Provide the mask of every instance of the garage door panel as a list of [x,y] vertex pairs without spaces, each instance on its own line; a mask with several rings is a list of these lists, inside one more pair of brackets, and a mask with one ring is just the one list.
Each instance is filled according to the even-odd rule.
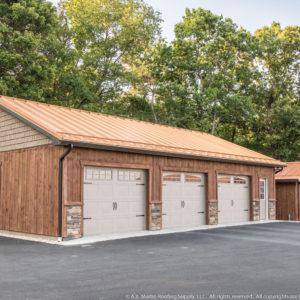
[[97,184],[92,184],[92,183],[90,184],[84,184],[84,198],[95,199],[97,199],[98,192],[98,188]]
[[102,212],[103,210],[99,201],[91,201],[89,206],[85,207],[84,214],[86,216],[90,216],[88,217],[94,218],[98,217],[99,213],[97,212]]
[[113,224],[114,232],[124,232],[129,231],[129,222],[128,217],[126,214],[125,216],[121,215],[116,215],[115,217],[114,215],[114,220]]
[[118,186],[114,188],[116,188],[115,192],[116,196],[122,195],[122,197],[130,197],[129,192],[129,186],[127,185],[122,184],[118,184]]
[[218,175],[218,218],[219,224],[226,223],[245,222],[250,220],[250,182],[249,177],[244,176],[230,175]]
[[101,197],[105,199],[109,198],[110,200],[111,195],[113,192],[113,188],[114,188],[112,183],[107,183],[104,185],[98,185],[98,188],[96,196],[100,196],[98,195],[101,194]]
[[173,199],[171,201],[167,201],[164,199],[165,200],[163,204],[162,209],[164,213],[168,213],[169,214],[178,212],[178,211],[181,207],[181,201],[177,200],[177,201]]
[[94,235],[98,233],[97,221],[93,221],[90,220],[86,221],[85,221],[84,225],[85,231],[89,232],[89,234]]
[[132,220],[132,224],[131,226],[132,230],[135,230],[133,229],[139,227],[144,229],[145,231],[146,227],[146,217],[145,215],[143,216],[139,216],[137,217],[136,215],[135,219]]
[[145,207],[144,203],[133,201],[135,202],[128,202],[129,211],[133,213],[131,214],[140,214],[145,213]]
[[132,198],[138,198],[142,196],[144,196],[145,188],[144,183],[143,185],[138,183],[134,183],[132,188],[129,189],[129,196]]
[[[163,228],[179,227],[186,226],[197,226],[206,224],[205,211],[206,204],[205,181],[205,175],[200,173],[170,172],[163,172],[162,180],[162,206],[163,214],[162,218],[163,222]],[[204,216],[198,214],[199,211],[204,211]]]
[[176,214],[172,215],[169,215],[169,219],[168,217],[169,222],[169,226],[168,227],[166,226],[162,228],[171,228],[182,227],[182,215],[180,214],[176,215]]
[[98,221],[97,228],[97,232],[93,233],[94,234],[99,234],[99,232],[106,234],[113,233],[115,233],[115,228],[112,227],[112,218],[105,218],[100,221]]
[[[85,182],[89,178],[91,184],[84,184],[84,217],[89,219],[84,220],[84,235],[90,235],[108,233],[112,233],[145,230],[146,226],[146,175],[144,170],[119,169],[95,167],[87,167],[85,170]],[[135,215],[145,215],[139,219]]]

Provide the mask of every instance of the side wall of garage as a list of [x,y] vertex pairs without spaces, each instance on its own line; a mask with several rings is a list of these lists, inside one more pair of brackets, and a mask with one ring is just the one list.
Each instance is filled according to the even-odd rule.
[[58,174],[59,158],[65,150],[63,147],[58,147],[52,146],[43,146],[19,150],[4,152],[0,152],[0,230],[6,230],[34,234],[53,236],[58,236]]
[[138,169],[146,170],[148,178],[147,201],[147,229],[152,230],[158,230],[162,228],[162,173],[166,171],[204,173],[206,177],[206,224],[218,224],[218,210],[217,179],[219,174],[241,175],[249,177],[251,186],[250,189],[250,220],[258,221],[260,217],[260,208],[259,179],[263,178],[268,180],[268,206],[269,210],[268,215],[269,219],[276,219],[276,207],[274,177],[274,168],[238,164],[195,160],[189,159],[154,156],[138,154],[80,148],[75,148],[65,160],[64,177],[64,217],[65,221],[63,231],[65,237],[77,237],[82,235],[83,231],[83,171],[85,166],[93,166],[115,168]]

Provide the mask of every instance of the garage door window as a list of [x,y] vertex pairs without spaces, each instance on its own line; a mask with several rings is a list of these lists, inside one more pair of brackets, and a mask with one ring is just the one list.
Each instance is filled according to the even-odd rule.
[[246,180],[244,178],[238,177],[234,177],[234,184],[246,184]]
[[185,182],[199,182],[200,184],[201,180],[201,176],[200,175],[190,174],[185,174]]
[[167,181],[180,182],[181,180],[181,174],[175,173],[171,174],[169,174],[163,175],[163,181]]
[[218,183],[221,183],[230,184],[231,180],[231,177],[229,176],[218,176]]
[[94,168],[87,168],[86,171],[86,179],[89,180],[112,180],[112,172],[110,169]]
[[118,180],[121,181],[140,181],[141,179],[141,173],[137,171],[123,170],[119,170],[118,173]]

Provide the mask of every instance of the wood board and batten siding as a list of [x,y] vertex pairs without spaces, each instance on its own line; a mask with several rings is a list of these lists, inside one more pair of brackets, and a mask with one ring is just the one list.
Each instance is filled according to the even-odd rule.
[[277,210],[276,214],[278,220],[287,220],[289,219],[295,221],[300,221],[300,206],[299,202],[300,188],[300,184],[297,182],[284,182],[276,181],[276,196],[278,200]]
[[57,153],[61,153],[62,149],[53,147],[42,146],[49,145],[53,142],[49,138],[0,108],[0,182],[1,186],[0,195],[0,229],[29,233],[57,236],[57,206],[58,195],[57,188],[58,168]]
[[27,233],[53,236],[57,236],[58,232],[58,159],[64,150],[63,147],[45,146],[27,149],[5,152],[0,152],[1,174],[0,215],[0,229]]
[[[217,174],[232,174],[249,176],[251,184],[250,199],[251,212],[250,213],[250,220],[259,220],[259,178],[266,178],[269,182],[269,202],[273,202],[274,212],[268,215],[270,219],[275,219],[275,196],[274,173],[273,168],[239,164],[218,162],[188,159],[146,155],[111,151],[87,149],[83,148],[75,148],[66,159],[64,176],[66,181],[65,184],[64,196],[65,206],[83,206],[83,172],[84,166],[95,166],[124,168],[141,169],[146,170],[148,175],[148,187],[147,196],[148,216],[147,229],[152,229],[151,224],[150,212],[153,204],[158,205],[161,209],[162,199],[162,192],[161,175],[163,171],[191,172],[196,173],[205,173],[207,180],[207,211],[211,203],[217,203]],[[207,213],[207,224],[216,224],[218,220],[210,220]],[[257,213],[252,207],[258,207]],[[64,226],[64,234],[66,234],[66,229]]]
[[[259,210],[256,216],[253,207],[259,205],[259,177],[267,178],[269,182],[269,202],[275,202],[274,172],[273,168],[239,164],[208,161],[147,155],[112,151],[97,150],[82,148],[76,148],[65,158],[63,178],[64,183],[63,194],[63,236],[67,237],[67,217],[66,212],[68,207],[83,207],[83,174],[84,166],[101,166],[115,168],[142,169],[146,171],[147,177],[147,229],[161,229],[162,218],[157,228],[153,227],[150,211],[154,204],[161,212],[162,198],[162,191],[161,176],[162,172],[167,171],[202,173],[206,175],[206,207],[208,212],[212,205],[217,210],[217,174],[232,174],[249,176],[251,184],[250,206],[251,206],[250,220],[259,220]],[[66,151],[67,147],[50,145],[27,149],[4,152],[0,152],[1,174],[0,217],[0,229],[54,236],[58,236],[58,171],[59,157]],[[218,222],[216,213],[215,219],[209,217],[207,212],[207,224],[214,224]],[[273,216],[268,216],[273,220]]]

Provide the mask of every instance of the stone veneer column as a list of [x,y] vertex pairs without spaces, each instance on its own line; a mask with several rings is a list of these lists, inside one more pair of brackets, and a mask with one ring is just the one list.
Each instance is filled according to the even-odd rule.
[[207,175],[206,185],[207,193],[207,216],[206,221],[207,219],[207,225],[214,225],[218,224],[218,209],[217,190],[213,187],[217,186],[217,173],[215,172],[209,172]]
[[260,200],[254,199],[252,203],[252,221],[259,221],[260,219]]
[[150,207],[151,221],[151,230],[160,230],[161,228],[161,203],[152,203]]
[[209,200],[208,203],[208,225],[214,225],[218,224],[218,205],[217,200]]
[[67,238],[77,238],[81,237],[81,206],[68,206],[66,207],[67,225]]
[[269,220],[276,220],[276,200],[274,199],[269,199],[268,204],[268,214]]

